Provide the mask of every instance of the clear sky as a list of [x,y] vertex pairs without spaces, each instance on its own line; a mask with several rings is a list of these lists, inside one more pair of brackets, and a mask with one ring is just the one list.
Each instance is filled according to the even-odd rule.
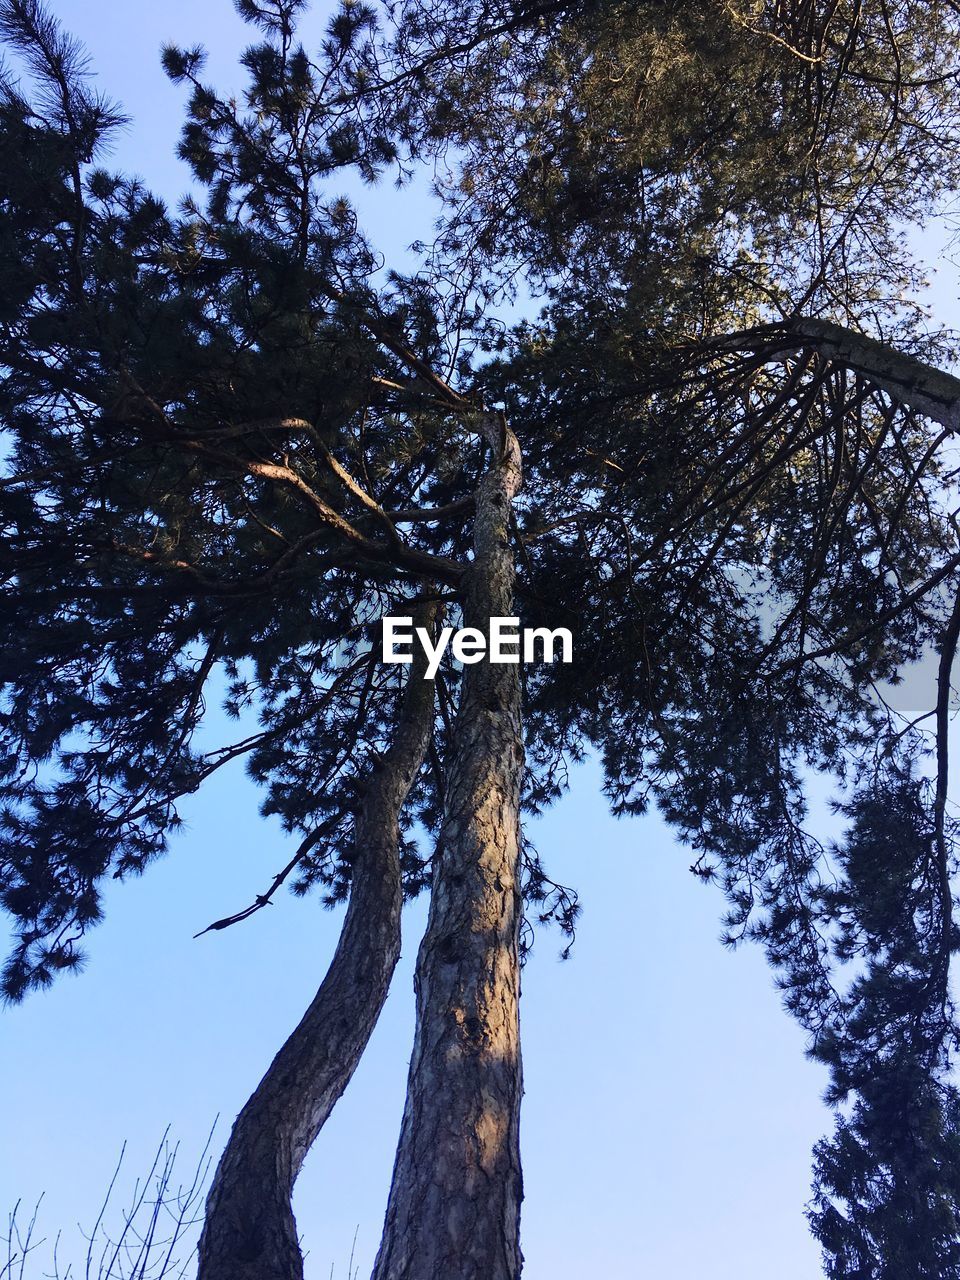
[[[542,934],[524,976],[525,1280],[624,1280],[668,1276],[675,1280],[811,1280],[819,1274],[818,1251],[803,1222],[812,1143],[833,1124],[820,1101],[823,1073],[803,1058],[803,1036],[782,1011],[762,956],[750,948],[730,955],[717,942],[722,899],[686,871],[691,858],[655,818],[616,823],[607,813],[593,765],[578,771],[570,794],[533,832],[552,876],[579,888],[586,907],[573,958],[561,965],[556,935]],[[83,1251],[73,1224],[90,1225],[123,1141],[129,1142],[123,1190],[144,1167],[167,1124],[185,1147],[184,1171],[219,1113],[218,1150],[230,1122],[310,999],[332,953],[342,915],[286,896],[242,926],[194,941],[192,935],[212,920],[246,905],[290,856],[278,826],[258,817],[256,792],[239,767],[215,777],[184,809],[187,825],[168,857],[138,881],[110,888],[107,922],[90,938],[88,970],[1,1014],[0,1211],[45,1194],[40,1222],[50,1234],[62,1227],[67,1258]],[[424,911],[419,903],[406,917],[404,954],[387,1008],[357,1075],[308,1159],[296,1193],[296,1212],[308,1255],[308,1275],[344,1277],[355,1231],[360,1276],[367,1274],[375,1254],[398,1130],[412,1033],[412,965]],[[155,191],[175,198],[188,179],[173,155],[184,97],[160,72],[158,53],[164,39],[209,46],[211,80],[240,87],[235,54],[250,37],[227,0],[121,4],[114,0],[56,0],[49,6],[88,47],[103,86],[134,118],[115,149],[113,164],[140,172]],[[429,231],[430,208],[418,197],[398,199],[388,185],[368,197],[366,223],[388,255]]]

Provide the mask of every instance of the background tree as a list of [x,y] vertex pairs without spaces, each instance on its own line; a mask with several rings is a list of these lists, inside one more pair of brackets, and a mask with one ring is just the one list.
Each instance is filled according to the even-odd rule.
[[[175,1182],[180,1146],[165,1132],[148,1168],[136,1178],[118,1212],[116,1201],[117,1183],[124,1169],[126,1146],[121,1151],[95,1220],[86,1230],[77,1227],[84,1241],[84,1273],[99,1280],[180,1280],[192,1271],[196,1230],[202,1211],[204,1185],[210,1168],[209,1148],[212,1132],[186,1182]],[[4,1280],[18,1280],[35,1273],[64,1279],[71,1274],[71,1264],[63,1265],[61,1231],[52,1238],[42,1232],[40,1203],[27,1213],[19,1202],[8,1214],[5,1234],[1,1236],[0,1277]]]
[[[117,114],[85,89],[75,51],[33,3],[6,4],[6,34],[32,62],[42,96],[6,95],[10,304],[2,328],[6,422],[14,442],[2,499],[15,640],[4,653],[9,770],[4,902],[23,927],[7,980],[12,995],[76,963],[76,935],[96,917],[99,879],[140,870],[176,822],[175,801],[224,760],[248,753],[266,801],[303,840],[289,871],[342,895],[359,858],[344,855],[378,756],[389,760],[401,688],[362,646],[378,618],[436,600],[469,619],[514,610],[528,623],[573,625],[578,659],[572,668],[491,668],[444,669],[428,763],[398,821],[440,833],[429,863],[405,848],[406,888],[432,880],[431,914],[418,965],[418,1039],[377,1276],[517,1275],[519,1047],[516,1037],[521,805],[534,810],[560,793],[566,763],[591,746],[602,756],[614,811],[639,814],[653,799],[697,852],[696,874],[720,880],[730,900],[729,936],[760,939],[846,1110],[817,1155],[813,1222],[833,1276],[957,1275],[955,1024],[949,993],[955,855],[945,793],[949,678],[960,619],[951,604],[959,558],[951,484],[960,384],[931,366],[949,347],[917,332],[916,277],[900,229],[956,185],[955,10],[939,4],[482,6],[406,7],[381,35],[371,10],[347,5],[314,58],[295,43],[296,2],[239,5],[264,36],[245,56],[251,88],[239,107],[202,83],[199,50],[168,50],[166,69],[193,87],[182,151],[209,197],[175,217],[135,185],[91,167],[95,143]],[[447,212],[418,272],[374,287],[376,261],[345,202],[324,203],[323,180],[349,166],[365,175],[431,157]],[[921,781],[925,738],[899,722],[872,691],[928,646],[938,651],[934,785]],[[286,1186],[250,1241],[227,1232],[203,1266],[299,1272]],[[189,749],[206,684],[218,661],[231,673],[230,706],[259,716],[255,733],[204,758]],[[846,787],[847,837],[825,851],[803,829],[808,772],[824,771]],[[527,910],[572,927],[576,905],[527,853]],[[505,334],[489,309],[521,274],[548,304],[541,317]],[[522,691],[527,772],[517,751]]]

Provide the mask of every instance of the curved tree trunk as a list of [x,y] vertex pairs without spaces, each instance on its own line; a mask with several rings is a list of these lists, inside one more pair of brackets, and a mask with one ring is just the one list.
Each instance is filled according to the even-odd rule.
[[[392,745],[371,776],[357,821],[351,895],[337,949],[325,978],[303,1018],[274,1059],[258,1087],[237,1118],[212,1183],[199,1250],[198,1280],[300,1280],[303,1268],[291,1200],[294,1183],[308,1150],[350,1080],[379,1016],[400,951],[401,879],[399,860],[399,814],[427,750],[433,724],[434,684],[423,677],[425,660],[414,660]],[[420,623],[427,626],[434,616],[432,610]]]
[[[520,1270],[519,1215],[522,1190],[519,1151],[519,1109],[522,1087],[519,1036],[519,801],[523,762],[519,666],[483,663],[464,667],[447,790],[443,830],[427,928],[418,957],[416,1034],[401,1135],[382,1240],[373,1280],[515,1280]],[[509,541],[510,503],[520,481],[519,450],[501,415],[489,415],[486,434],[500,461],[483,478],[477,496],[474,560],[463,580],[465,624],[487,630],[489,617],[512,615],[514,570]]]

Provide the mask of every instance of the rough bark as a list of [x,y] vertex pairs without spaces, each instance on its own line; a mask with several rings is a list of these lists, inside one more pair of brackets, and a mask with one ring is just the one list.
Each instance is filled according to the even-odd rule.
[[[291,1202],[294,1183],[309,1148],[351,1078],[379,1016],[400,951],[401,879],[399,860],[399,815],[428,747],[433,720],[434,684],[423,676],[425,660],[417,656],[411,671],[392,745],[370,776],[355,827],[352,893],[335,955],[316,996],[237,1118],[212,1183],[199,1248],[198,1280],[300,1280],[303,1264]],[[420,625],[429,625],[431,613],[421,614]]]
[[[519,1214],[522,1191],[519,1152],[519,1109],[522,1087],[519,1035],[519,800],[523,761],[519,667],[484,662],[464,667],[429,920],[416,965],[417,1027],[400,1142],[374,1280],[513,1280],[520,1273]],[[483,423],[496,460],[478,487],[474,534],[475,556],[463,582],[464,624],[487,630],[489,617],[512,615],[514,571],[509,534],[511,500],[520,483],[519,451],[502,415],[490,415]]]

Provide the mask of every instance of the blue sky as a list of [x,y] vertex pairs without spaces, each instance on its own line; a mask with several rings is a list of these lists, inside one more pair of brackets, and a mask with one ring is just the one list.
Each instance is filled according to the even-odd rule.
[[[832,1123],[820,1100],[822,1073],[804,1059],[802,1035],[782,1012],[762,957],[752,949],[729,954],[717,943],[721,897],[688,874],[689,858],[656,818],[616,823],[606,812],[593,765],[577,772],[570,795],[533,832],[553,876],[579,888],[586,907],[573,959],[558,963],[559,939],[544,933],[524,974],[523,1030],[526,1089],[523,1120],[525,1280],[710,1276],[712,1280],[806,1280],[819,1274],[818,1251],[803,1222],[812,1144]],[[90,1225],[123,1141],[129,1142],[123,1186],[142,1170],[166,1125],[183,1142],[186,1166],[219,1113],[219,1139],[312,995],[333,950],[342,915],[287,897],[238,928],[194,940],[198,928],[248,902],[290,855],[279,827],[258,817],[256,792],[238,767],[217,777],[184,809],[188,824],[169,856],[136,882],[110,888],[107,922],[91,938],[87,971],[1,1015],[0,1210],[46,1193],[40,1219],[48,1233],[63,1228],[66,1256],[82,1245],[73,1224]],[[407,912],[404,953],[388,1005],[357,1075],[310,1156],[297,1190],[296,1209],[313,1277],[344,1276],[355,1230],[360,1275],[367,1274],[376,1248],[400,1118],[412,1030],[412,964],[424,912],[420,903]],[[134,117],[112,159],[172,198],[188,180],[173,154],[184,95],[159,72],[161,42],[205,43],[211,50],[210,77],[223,87],[242,85],[235,54],[250,37],[227,0],[120,5],[114,0],[58,0],[50,7],[88,47],[104,88]],[[418,196],[398,198],[388,185],[366,198],[365,222],[388,256],[429,231],[430,207]]]

